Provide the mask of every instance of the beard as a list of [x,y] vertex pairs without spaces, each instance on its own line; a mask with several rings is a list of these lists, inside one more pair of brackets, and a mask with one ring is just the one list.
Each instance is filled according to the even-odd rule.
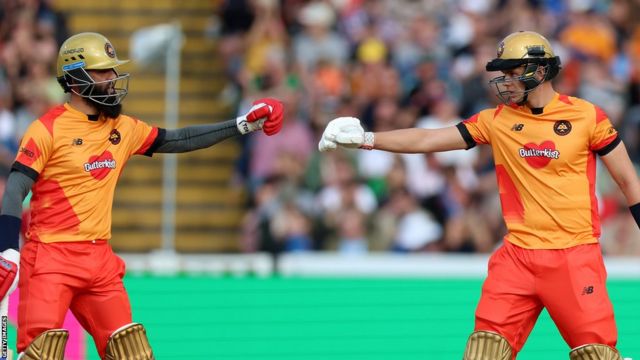
[[120,116],[122,109],[122,104],[112,105],[106,105],[94,102],[93,100],[89,99],[88,99],[96,109],[98,111],[99,115],[102,115],[108,118],[116,119]]
[[[90,98],[82,98],[86,103],[94,108],[99,113],[97,114],[108,118],[115,119],[119,117],[122,111],[122,104],[120,103],[113,105],[107,105],[99,103],[94,100]],[[113,95],[106,89],[96,86],[92,93],[93,96],[98,96]],[[114,97],[106,98],[102,97],[106,102],[111,99],[115,99],[115,95]]]

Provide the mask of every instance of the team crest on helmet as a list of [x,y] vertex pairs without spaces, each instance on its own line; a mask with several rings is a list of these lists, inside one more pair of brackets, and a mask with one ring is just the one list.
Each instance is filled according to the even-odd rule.
[[497,58],[501,58],[504,52],[505,45],[504,41],[502,41],[498,44],[497,53]]
[[564,136],[570,133],[572,129],[572,126],[570,122],[566,120],[559,120],[554,123],[554,131],[557,135]]
[[116,56],[115,50],[112,45],[112,44],[108,42],[106,43],[105,44],[105,51],[107,55],[111,58],[115,58]]
[[121,135],[117,129],[113,129],[110,133],[109,137],[109,141],[114,145],[116,145],[120,143],[121,139]]

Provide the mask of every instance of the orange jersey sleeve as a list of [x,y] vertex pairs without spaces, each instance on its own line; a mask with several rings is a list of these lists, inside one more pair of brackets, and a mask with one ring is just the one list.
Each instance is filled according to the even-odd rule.
[[67,104],[51,110],[31,125],[22,142],[22,149],[16,159],[17,169],[35,177],[30,208],[31,218],[26,234],[27,239],[45,242],[104,240],[111,238],[111,210],[116,184],[122,170],[131,156],[137,153],[148,153],[158,134],[158,129],[136,119],[123,115],[115,119],[104,119],[92,120]]
[[150,156],[151,154],[150,149],[158,135],[158,127],[153,127],[144,122],[134,118],[132,118],[134,125],[131,132],[131,146],[132,154],[144,155],[145,154]]
[[489,130],[487,122],[494,116],[491,115],[498,111],[484,110],[463,121],[463,123],[469,132],[473,139],[477,144],[491,144]]
[[611,123],[607,115],[601,108],[594,106],[594,123],[592,135],[590,139],[590,149],[593,151],[598,152],[609,145],[618,137],[618,133]]
[[496,174],[502,208],[502,214],[508,229],[507,240],[524,248],[562,249],[577,245],[597,242],[600,235],[600,223],[595,192],[596,154],[604,154],[620,143],[617,133],[602,110],[590,103],[578,98],[556,94],[553,100],[544,108],[542,113],[534,114],[527,107],[501,105],[494,109],[486,110],[462,123],[477,144],[491,144],[496,170]]
[[22,139],[16,159],[16,162],[32,169],[38,174],[44,169],[45,165],[48,161],[52,151],[53,145],[52,124],[64,111],[64,107],[60,106],[54,108],[42,117],[33,122],[28,128]]

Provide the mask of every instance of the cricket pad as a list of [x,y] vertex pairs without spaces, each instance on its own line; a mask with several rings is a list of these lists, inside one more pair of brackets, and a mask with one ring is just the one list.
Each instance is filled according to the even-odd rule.
[[154,360],[155,358],[147,338],[145,329],[140,323],[131,323],[114,332],[111,336],[107,344],[105,360]]

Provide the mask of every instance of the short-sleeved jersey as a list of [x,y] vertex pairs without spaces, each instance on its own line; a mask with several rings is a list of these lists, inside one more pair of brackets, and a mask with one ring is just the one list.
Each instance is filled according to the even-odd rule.
[[23,138],[13,169],[24,173],[35,180],[30,207],[31,217],[26,234],[27,239],[45,242],[59,242],[97,240],[108,240],[111,236],[111,214],[114,191],[120,174],[129,158],[135,154],[151,155],[154,142],[158,136],[158,129],[132,117],[122,115],[115,119],[100,118],[92,121],[87,115],[76,110],[67,103],[53,108],[30,125]]
[[597,242],[600,235],[600,224],[595,190],[596,154],[605,154],[620,143],[617,133],[605,113],[598,107],[582,99],[556,94],[552,101],[545,106],[542,113],[534,114],[528,107],[503,105],[482,111],[466,120],[458,127],[468,143],[488,144],[492,147],[503,215],[508,231],[506,240],[524,248],[539,249],[561,249],[577,245]]

